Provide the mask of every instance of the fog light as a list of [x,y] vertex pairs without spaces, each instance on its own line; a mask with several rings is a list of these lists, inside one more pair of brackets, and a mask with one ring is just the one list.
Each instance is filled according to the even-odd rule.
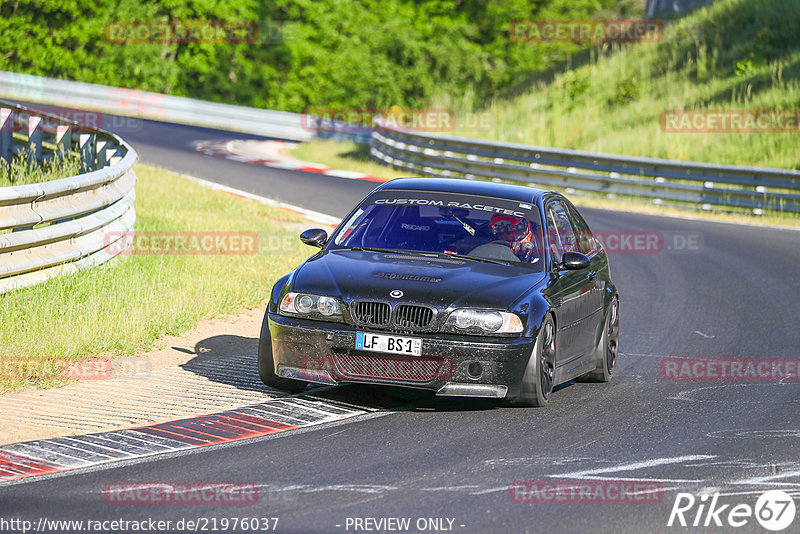
[[478,379],[482,377],[483,373],[483,365],[479,362],[470,362],[467,367],[467,372],[470,378],[474,379]]

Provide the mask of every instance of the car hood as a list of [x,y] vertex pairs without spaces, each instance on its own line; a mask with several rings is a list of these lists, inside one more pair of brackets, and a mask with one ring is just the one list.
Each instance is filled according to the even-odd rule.
[[399,290],[405,294],[398,300],[403,302],[426,303],[443,310],[451,306],[465,306],[507,309],[522,295],[545,277],[544,273],[524,267],[496,264],[451,258],[441,258],[347,250],[337,250],[321,253],[300,265],[293,278],[291,290],[342,297],[346,300],[365,299],[390,300],[390,291]]

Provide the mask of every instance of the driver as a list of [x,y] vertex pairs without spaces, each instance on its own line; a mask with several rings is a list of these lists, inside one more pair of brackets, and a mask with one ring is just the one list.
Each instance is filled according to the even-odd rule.
[[525,219],[508,215],[494,214],[490,220],[489,227],[495,239],[490,242],[479,246],[472,250],[469,255],[490,259],[494,259],[517,262],[529,262],[536,246],[531,241],[532,235],[531,224]]

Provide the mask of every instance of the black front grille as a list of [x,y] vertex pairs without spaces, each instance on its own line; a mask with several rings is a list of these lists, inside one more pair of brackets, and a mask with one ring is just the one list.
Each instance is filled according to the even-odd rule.
[[433,319],[433,310],[427,307],[411,305],[401,305],[397,307],[396,316],[396,324],[403,328],[427,328]]
[[353,308],[353,315],[358,322],[369,325],[382,326],[388,325],[390,321],[391,309],[389,305],[385,303],[375,302],[363,302],[356,302]]

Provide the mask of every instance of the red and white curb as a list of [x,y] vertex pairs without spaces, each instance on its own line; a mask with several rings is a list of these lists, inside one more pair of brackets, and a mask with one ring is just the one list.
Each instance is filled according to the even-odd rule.
[[[281,398],[213,414],[198,416],[129,429],[39,440],[0,446],[0,483],[24,479],[35,476],[69,471],[117,461],[123,461],[177,451],[237,441],[341,420],[370,413],[370,410],[346,407],[308,398]],[[336,217],[275,200],[189,175],[181,174],[185,178],[207,187],[275,207],[291,211],[319,224],[338,225],[342,219]],[[382,182],[387,180],[349,171],[339,171],[323,168],[293,167],[289,162],[249,159],[226,152],[229,159],[284,168],[290,168],[353,179],[362,179]]]
[[270,145],[284,147],[292,143],[285,143],[281,141],[266,141],[260,142],[268,148],[264,152],[270,156],[265,158],[265,153],[247,153],[236,149],[234,144],[242,142],[237,140],[223,142],[201,141],[196,143],[195,147],[197,151],[207,155],[245,163],[289,170],[317,173],[329,176],[348,179],[362,180],[382,183],[390,180],[389,178],[381,177],[355,171],[332,169],[322,165],[291,159],[281,158],[277,149],[270,151]]
[[309,398],[282,398],[214,414],[198,416],[129,429],[67,437],[61,437],[7,445],[0,448],[0,482],[12,481],[40,475],[62,472],[103,464],[140,458],[166,453],[238,441],[341,420],[367,414],[369,410],[353,408]]

